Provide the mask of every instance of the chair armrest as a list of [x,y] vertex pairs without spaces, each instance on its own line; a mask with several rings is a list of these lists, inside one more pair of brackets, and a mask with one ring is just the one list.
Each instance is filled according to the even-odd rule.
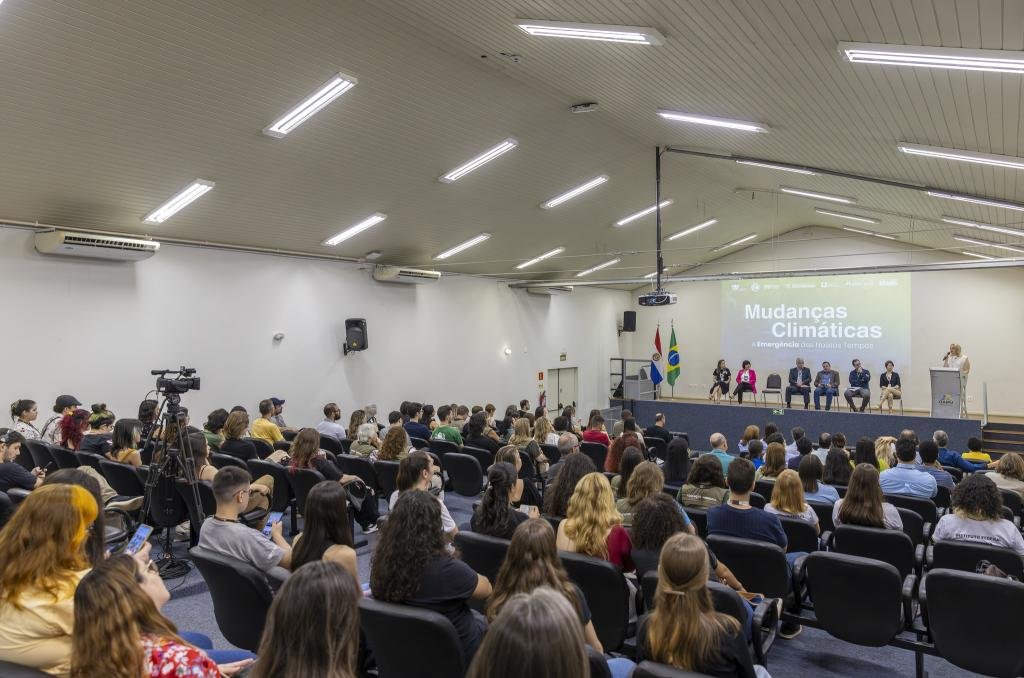
[[290,571],[280,566],[275,566],[266,572],[266,579],[271,589],[276,593],[291,575]]
[[929,570],[932,566],[934,555],[933,553],[934,545],[927,545],[925,552],[925,557],[924,564]]
[[915,598],[914,594],[917,587],[918,579],[916,574],[908,574],[903,583],[902,594],[905,621],[904,621],[906,628],[912,626],[916,616],[916,612],[914,608]]
[[806,594],[806,579],[804,573],[804,569],[807,556],[805,555],[795,560],[792,572],[791,586],[794,597],[794,602],[790,611],[800,611],[803,600]]
[[919,610],[921,614],[922,622],[925,628],[929,628],[927,600],[926,588],[927,574],[921,578],[918,588],[918,598]]
[[752,641],[756,662],[764,667],[767,663],[767,654],[770,650],[777,635],[780,622],[779,613],[781,602],[776,599],[764,599],[754,609],[752,618],[753,626]]
[[6,492],[13,503],[17,504],[21,502],[30,494],[30,490],[26,490],[22,488],[10,488]]
[[832,531],[827,530],[819,535],[819,542],[821,550],[826,550],[831,548],[831,544],[833,535]]
[[931,536],[933,531],[934,525],[928,521],[923,524],[923,542],[928,544],[931,540]]
[[923,568],[924,559],[925,555],[925,546],[922,544],[920,544],[915,547],[915,568],[919,576],[921,575]]

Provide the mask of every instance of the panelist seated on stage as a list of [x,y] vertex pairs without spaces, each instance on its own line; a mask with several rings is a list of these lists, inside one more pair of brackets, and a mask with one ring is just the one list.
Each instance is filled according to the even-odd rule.
[[820,399],[823,394],[826,398],[826,410],[830,410],[833,397],[838,397],[838,389],[840,381],[838,372],[832,369],[829,361],[822,362],[822,370],[817,373],[813,382],[814,390],[814,404],[816,410],[820,410]]
[[843,394],[851,410],[857,409],[853,401],[854,396],[862,399],[859,411],[864,412],[870,401],[870,371],[863,369],[860,359],[854,359],[852,362],[853,369],[849,372],[849,386]]
[[788,385],[785,392],[786,407],[791,407],[791,399],[793,395],[798,394],[802,395],[804,403],[804,408],[808,410],[811,387],[811,374],[809,368],[806,367],[803,359],[798,357],[796,360],[796,366],[789,370],[789,376]]
[[893,399],[902,399],[900,374],[894,371],[894,362],[888,359],[885,363],[885,370],[880,376],[879,384],[880,390],[880,397],[879,404],[880,412],[883,405],[887,403],[891,414],[893,410]]

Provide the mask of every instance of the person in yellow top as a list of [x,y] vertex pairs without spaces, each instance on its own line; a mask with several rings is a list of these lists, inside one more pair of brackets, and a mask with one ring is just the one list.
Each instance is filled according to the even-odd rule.
[[260,417],[254,420],[251,425],[251,433],[252,437],[264,440],[273,446],[274,442],[283,441],[284,437],[278,425],[271,420],[275,412],[275,406],[271,399],[264,399],[259,404]]
[[982,441],[976,437],[970,437],[967,443],[968,450],[961,455],[963,459],[973,462],[991,463],[992,460],[989,454],[983,451],[982,446]]

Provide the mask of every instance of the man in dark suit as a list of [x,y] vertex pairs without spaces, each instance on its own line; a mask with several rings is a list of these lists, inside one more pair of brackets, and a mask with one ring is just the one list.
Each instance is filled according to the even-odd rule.
[[801,394],[804,402],[804,408],[808,410],[811,388],[811,374],[809,368],[806,367],[803,359],[798,357],[796,360],[796,367],[789,369],[789,383],[785,391],[786,408],[791,407],[791,399],[794,394]]

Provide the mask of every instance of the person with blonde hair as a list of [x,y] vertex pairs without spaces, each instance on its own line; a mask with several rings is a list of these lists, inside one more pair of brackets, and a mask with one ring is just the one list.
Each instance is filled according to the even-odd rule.
[[100,512],[97,503],[90,491],[77,485],[53,484],[42,486],[30,493],[0,533],[0,659],[35,668],[60,676],[67,676],[71,668],[74,595],[76,587],[92,566],[87,550],[91,527]]
[[806,503],[802,483],[798,472],[788,469],[780,474],[775,483],[770,502],[765,507],[766,512],[778,514],[777,515],[799,519],[815,527],[816,532],[821,533],[817,515],[813,508]]
[[618,566],[625,572],[631,572],[636,569],[631,557],[631,541],[628,533],[622,525],[622,516],[615,507],[613,491],[608,480],[603,474],[595,472],[583,476],[577,484],[568,504],[566,518],[558,525],[557,544],[559,549],[588,555],[606,560]]
[[400,461],[408,456],[412,448],[409,444],[408,436],[402,427],[395,426],[388,429],[381,444],[375,460],[388,461]]
[[351,412],[349,425],[346,430],[347,438],[350,440],[355,440],[358,434],[358,429],[366,421],[365,412],[359,408]]
[[1000,490],[1012,491],[1024,498],[1024,459],[1020,454],[1011,452],[1003,455],[994,465],[995,471],[987,474]]
[[755,481],[759,480],[774,481],[787,468],[785,456],[785,447],[782,443],[775,442],[768,444],[764,462],[761,467],[756,469],[755,477]]
[[540,476],[545,475],[548,467],[547,460],[537,442],[531,435],[529,419],[522,417],[515,420],[512,427],[512,431],[507,444],[516,446],[522,454],[530,455],[536,474]]
[[683,670],[704,674],[753,678],[756,674],[739,620],[715,610],[707,585],[709,573],[709,559],[706,547],[699,537],[684,532],[669,537],[662,548],[658,569],[658,579],[654,611],[642,622],[638,631],[638,660],[648,659]]
[[555,431],[550,421],[545,415],[534,420],[534,440],[539,444],[557,445],[559,436]]
[[222,430],[225,439],[220,446],[220,453],[230,455],[244,461],[260,458],[253,442],[244,438],[249,425],[249,418],[246,412],[239,410],[229,413]]
[[[632,525],[633,514],[640,502],[651,496],[662,492],[664,487],[664,475],[661,469],[655,462],[643,461],[634,470],[627,481],[625,496],[617,500],[616,508],[622,516],[622,525],[629,529]],[[688,524],[688,518],[683,520]]]
[[878,461],[878,467],[881,472],[894,467],[898,464],[896,456],[896,438],[891,436],[880,436],[874,442],[874,446],[875,456]]
[[962,348],[959,344],[950,343],[949,350],[943,359],[943,367],[958,369],[960,378],[960,414],[961,418],[967,418],[966,404],[967,400],[966,393],[966,384],[971,368],[971,364],[969,358],[963,354]]

